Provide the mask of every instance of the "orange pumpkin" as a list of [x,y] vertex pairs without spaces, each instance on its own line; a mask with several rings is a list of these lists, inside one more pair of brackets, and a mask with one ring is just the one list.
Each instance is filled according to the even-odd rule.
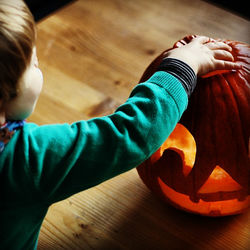
[[[234,59],[242,65],[242,69],[235,71],[217,71],[198,79],[196,88],[189,101],[188,107],[174,130],[159,150],[137,168],[139,175],[148,188],[162,199],[183,210],[207,216],[222,216],[240,213],[247,209],[250,205],[250,88],[250,46],[241,42],[229,41],[224,41],[232,47]],[[143,75],[140,82],[147,80],[157,69],[164,56],[165,51],[152,62]],[[189,36],[176,43],[174,47],[182,46],[192,40],[194,36]]]

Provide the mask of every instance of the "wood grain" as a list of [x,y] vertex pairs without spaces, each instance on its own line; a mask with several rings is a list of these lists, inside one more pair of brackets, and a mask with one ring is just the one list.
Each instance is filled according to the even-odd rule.
[[[185,0],[78,0],[38,23],[38,34],[37,47],[40,60],[40,66],[44,74],[45,82],[43,90],[36,109],[29,121],[39,124],[73,122],[77,120],[110,114],[122,103],[127,99],[132,89],[137,83],[144,70],[157,54],[172,46],[174,42],[188,34],[203,34],[208,36],[250,42],[249,21],[212,5],[207,2],[196,0],[191,1]],[[135,169],[95,187],[75,195],[66,200],[51,206],[42,227],[38,249],[155,249],[247,249],[250,245],[250,212],[236,216],[214,219],[195,216],[177,210],[168,205],[162,203],[153,196],[142,183]]]

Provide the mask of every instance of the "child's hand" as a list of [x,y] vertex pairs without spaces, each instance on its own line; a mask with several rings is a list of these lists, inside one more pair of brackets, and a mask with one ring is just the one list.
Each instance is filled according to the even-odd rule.
[[234,62],[233,63],[234,59],[231,53],[232,49],[230,46],[223,42],[215,41],[203,36],[200,36],[195,38],[189,43],[181,47],[171,50],[166,53],[166,57],[178,59],[188,64],[194,71],[198,76],[200,76],[216,70],[227,70],[238,69],[242,67]]

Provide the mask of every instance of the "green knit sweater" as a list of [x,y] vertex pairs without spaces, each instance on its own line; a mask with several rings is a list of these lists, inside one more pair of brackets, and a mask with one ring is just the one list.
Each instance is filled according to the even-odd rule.
[[156,73],[147,81],[136,86],[127,101],[112,114],[107,116],[84,121],[80,121],[72,124],[50,125],[39,126],[31,123],[26,123],[23,128],[17,131],[0,155],[0,249],[36,249],[37,242],[41,225],[49,207],[53,203],[64,199],[78,192],[85,190],[135,167],[145,160],[158,149],[174,128],[187,106],[188,100],[187,95],[181,83],[175,77],[165,72],[161,71]]

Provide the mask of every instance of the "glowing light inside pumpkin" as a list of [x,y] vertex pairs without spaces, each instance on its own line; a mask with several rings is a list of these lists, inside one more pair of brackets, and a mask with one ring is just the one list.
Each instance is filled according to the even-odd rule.
[[161,148],[161,156],[163,153],[164,149],[170,148],[174,150],[175,148],[180,149],[183,151],[184,155],[184,162],[187,166],[191,167],[194,165],[196,152],[196,144],[194,139],[191,133],[182,125],[178,123],[175,129],[174,130],[165,142]]
[[232,177],[224,170],[218,166],[216,166],[210,176],[200,189],[199,192],[200,193],[206,193],[225,192],[241,190],[242,188],[242,186],[232,179]]
[[180,153],[180,148],[183,153],[184,154],[180,154],[183,159],[184,165],[183,169],[183,173],[186,177],[191,170],[193,166],[195,161],[196,151],[196,144],[194,139],[192,135],[183,125],[178,123],[173,131],[168,138],[160,148],[151,158],[152,163],[155,163],[162,155],[166,149],[170,149],[174,150],[178,153]]
[[[166,149],[171,149],[176,151],[183,159],[183,173],[186,177],[188,175],[194,165],[195,161],[196,151],[196,144],[194,139],[192,135],[183,125],[178,123],[176,127],[168,138],[164,143],[159,150],[158,154],[155,155],[154,161],[157,161],[162,155]],[[198,193],[209,193],[223,191],[235,191],[243,188],[237,182],[233,180],[229,174],[218,165],[217,165],[213,171],[210,176],[200,189]]]
[[[201,214],[208,214],[211,216],[219,216],[222,214],[226,215],[240,213],[249,206],[250,200],[250,195],[243,201],[238,201],[237,199],[218,201],[207,202],[207,201],[201,199],[197,202],[191,201],[189,195],[184,194],[177,192],[171,188],[158,177],[158,182],[162,191],[166,195],[164,196],[176,205],[176,206],[188,211],[190,211]],[[156,152],[151,160],[155,162],[161,157],[165,150],[170,149],[175,150],[183,158],[183,172],[186,177],[189,174],[195,162],[196,150],[196,143],[191,133],[181,124],[178,124],[169,137],[164,143],[160,149]],[[237,183],[227,172],[218,165],[217,165],[209,177],[200,189],[198,194],[205,195],[219,192],[227,192],[241,190],[242,186]]]
[[202,215],[205,214],[209,214],[209,216],[217,216],[235,214],[240,213],[249,207],[250,201],[250,196],[248,196],[244,202],[240,201],[236,199],[222,201],[218,201],[208,202],[201,200],[197,203],[195,203],[190,200],[188,195],[186,195],[179,193],[175,191],[169,187],[159,178],[158,177],[158,181],[163,193],[164,193],[165,197],[168,199],[177,206],[177,207],[190,212],[197,213]]

